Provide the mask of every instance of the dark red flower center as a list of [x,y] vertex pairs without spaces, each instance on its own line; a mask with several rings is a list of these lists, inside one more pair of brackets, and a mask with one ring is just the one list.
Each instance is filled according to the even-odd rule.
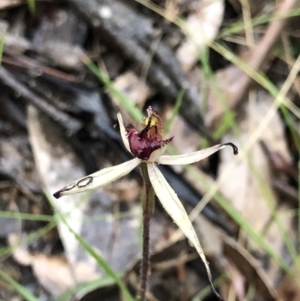
[[149,106],[147,110],[148,113],[148,117],[144,118],[142,124],[145,127],[139,132],[134,128],[132,124],[128,124],[126,127],[130,149],[134,156],[142,160],[148,160],[153,152],[153,151],[157,150],[161,148],[172,141],[173,137],[163,140],[162,135],[163,126],[160,118],[157,112],[156,112]]

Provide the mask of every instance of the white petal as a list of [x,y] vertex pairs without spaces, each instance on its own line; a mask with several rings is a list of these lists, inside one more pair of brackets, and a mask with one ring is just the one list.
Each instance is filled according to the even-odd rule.
[[123,122],[122,116],[119,112],[117,115],[117,116],[119,124],[121,137],[122,137],[123,143],[127,150],[131,153],[131,152],[128,139],[126,130]]
[[177,195],[174,191],[170,186],[160,171],[157,167],[155,163],[147,163],[149,175],[149,177],[155,192],[162,205],[167,212],[178,226],[191,243],[196,249],[205,266],[210,282],[211,284],[212,278],[208,263],[203,252],[202,248],[196,233],[190,220],[182,204]]
[[149,162],[154,163],[154,162],[158,161],[158,160],[161,156],[166,150],[168,145],[167,145],[163,146],[163,147],[152,152],[148,160],[146,161]]
[[72,182],[54,194],[55,197],[58,198],[62,196],[67,195],[84,192],[85,191],[94,189],[98,187],[103,186],[127,174],[135,168],[142,160],[135,158],[131,160],[113,167],[105,168],[99,171],[87,176]]
[[162,156],[155,161],[159,164],[168,165],[182,165],[194,163],[199,161],[228,146],[232,147],[234,151],[234,154],[237,154],[237,147],[231,143],[226,143],[224,144],[219,144],[203,150],[186,154],[170,156]]

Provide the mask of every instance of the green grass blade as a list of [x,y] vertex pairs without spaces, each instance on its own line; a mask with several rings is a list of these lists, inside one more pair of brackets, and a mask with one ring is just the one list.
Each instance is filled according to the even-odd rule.
[[[199,301],[204,300],[210,293],[211,295],[211,287],[208,285],[205,287],[198,293],[193,297],[191,301]],[[228,278],[225,274],[224,274],[219,277],[213,282],[214,286],[217,288],[225,282]]]
[[[251,224],[246,221],[243,217],[230,203],[222,194],[216,191],[213,196],[216,201],[223,209],[245,232],[248,236],[272,258],[273,258],[280,267],[288,273],[290,274],[292,273],[289,267],[286,262],[282,259],[280,255],[277,254],[260,233],[258,233],[252,228]],[[198,183],[201,183],[202,189],[208,191],[211,187],[211,183],[203,176],[201,174],[195,167],[191,166],[186,166],[185,169],[190,175],[190,177],[198,179]]]
[[106,274],[112,278],[119,287],[124,297],[127,301],[135,301],[118,275],[112,270],[108,264],[90,245],[79,235],[69,226],[64,215],[61,213],[52,200],[52,198],[48,195],[46,191],[45,192],[45,193],[50,203],[54,209],[56,213],[59,218],[73,235],[80,244],[97,262],[103,269],[106,273]]
[[[300,149],[300,139],[299,135],[296,130],[297,126],[294,120],[293,120],[284,104],[281,103],[281,99],[277,99],[278,94],[279,96],[279,91],[275,85],[262,73],[249,67],[249,65],[234,54],[225,46],[214,42],[211,46],[214,50],[218,52],[231,62],[236,65],[240,68],[250,77],[257,82],[271,94],[279,103],[279,107],[285,119],[293,137],[295,144],[298,148],[298,152]],[[300,58],[298,56],[297,60]]]
[[118,275],[114,272],[103,258],[97,253],[96,253],[94,249],[89,246],[89,245],[83,238],[70,228],[69,228],[67,224],[66,225],[70,231],[75,237],[81,245],[98,263],[104,270],[117,284],[122,292],[122,293],[124,297],[127,301],[134,301],[134,299],[131,295],[122,281]]
[[[35,214],[18,212],[2,211],[0,209],[0,218],[7,218],[21,220],[27,220],[45,222],[52,222],[56,220],[56,218],[52,215]],[[95,221],[104,221],[114,219],[120,219],[129,217],[133,217],[133,213],[129,211],[123,211],[125,212],[115,213],[109,213],[90,216],[85,215],[83,218],[84,220]],[[69,214],[65,214],[66,217]]]
[[282,223],[277,212],[277,208],[275,207],[276,203],[276,201],[271,194],[270,190],[266,187],[265,183],[259,170],[260,169],[256,167],[252,161],[252,157],[248,156],[248,163],[251,171],[255,177],[256,180],[259,186],[260,191],[262,192],[262,195],[268,206],[271,214],[278,228],[280,236],[284,242],[288,250],[293,261],[293,263],[297,264],[297,251],[290,236],[289,236]]
[[264,249],[267,254],[276,261],[279,266],[289,274],[291,274],[291,271],[289,267],[285,261],[281,258],[281,256],[276,253],[270,245],[269,245],[261,234],[256,232],[252,227],[232,205],[219,194],[216,194],[214,197],[218,203],[234,220],[255,242],[255,243],[263,249]]
[[4,50],[5,36],[5,32],[3,32],[0,37],[0,66],[2,63],[2,59]]
[[224,198],[219,192],[214,194],[214,198],[216,201],[225,211],[245,232],[248,236],[272,258],[273,258],[278,265],[286,272],[289,274],[293,274],[291,270],[287,263],[283,260],[281,256],[274,251],[273,247],[269,245],[269,244],[260,233],[258,233],[253,229],[251,224],[247,222],[237,210],[231,205],[229,201]]
[[116,88],[111,80],[104,74],[99,69],[88,57],[83,57],[83,61],[85,64],[90,70],[106,87],[115,97],[119,102],[117,105],[124,107],[131,116],[138,121],[142,121],[143,115],[139,109],[130,101],[130,99]]
[[32,301],[39,301],[35,296],[31,294],[31,292],[27,290],[27,289],[17,282],[15,280],[2,270],[0,268],[0,277],[6,282],[22,296],[25,300]]
[[56,220],[49,223],[45,226],[37,231],[27,236],[26,239],[21,240],[19,244],[14,246],[10,246],[4,247],[0,249],[0,257],[2,256],[11,254],[15,249],[21,246],[27,245],[32,242],[36,240],[47,233],[51,230],[57,225],[57,221]]
[[[298,240],[300,240],[300,157],[299,155],[298,166],[298,207],[297,211],[298,217]],[[300,155],[300,152],[299,153]]]
[[[208,49],[199,53],[199,60],[201,61],[204,78],[208,82],[210,83],[211,87],[216,93],[217,97],[221,104],[224,112],[219,128],[213,133],[213,137],[215,140],[219,140],[229,128],[233,129],[236,133],[238,129],[235,120],[236,115],[233,111],[228,108],[225,97],[223,92],[220,88],[217,81],[214,73],[210,65],[209,60],[209,53]],[[204,103],[206,99],[205,94],[202,101],[203,107],[201,110],[202,115],[206,114],[208,105]],[[202,84],[201,91],[206,91],[208,87],[205,87],[205,81],[202,79],[201,86]]]
[[31,14],[31,15],[35,15],[36,11],[36,4],[35,0],[27,0],[27,5],[28,9]]
[[1,211],[0,209],[0,218],[7,218],[21,220],[41,221],[47,222],[51,222],[55,220],[55,217],[48,215],[37,214],[23,213],[19,212]]
[[253,18],[251,24],[246,25],[243,21],[237,22],[236,22],[230,26],[227,27],[223,30],[222,30],[218,36],[218,38],[223,38],[227,36],[231,35],[235,33],[239,33],[242,31],[246,30],[249,26],[253,27],[255,26],[264,24],[277,20],[289,18],[300,15],[300,8],[295,8],[283,14],[273,14],[275,13],[268,14],[264,14],[260,16]]
[[183,98],[185,91],[183,90],[181,90],[178,95],[174,106],[172,110],[171,118],[168,119],[165,125],[164,133],[167,134],[168,134],[176,116],[177,115],[182,103]]
[[[101,287],[105,287],[114,284],[115,282],[112,278],[108,276],[85,283],[80,283],[78,284],[74,287],[69,289],[56,299],[56,301],[67,301],[71,300],[71,298],[78,294],[82,295],[86,295],[87,293],[92,291]],[[119,277],[123,276],[120,273]]]

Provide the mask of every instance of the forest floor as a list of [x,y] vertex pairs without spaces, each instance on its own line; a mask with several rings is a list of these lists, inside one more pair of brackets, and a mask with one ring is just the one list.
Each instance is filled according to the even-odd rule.
[[[164,125],[165,138],[174,137],[166,151],[167,155],[185,154],[223,143],[235,143],[240,153],[235,157],[230,149],[225,149],[192,165],[160,165],[159,169],[188,212],[211,269],[215,287],[224,300],[278,300],[300,301],[300,76],[300,6],[297,0],[268,1],[208,0],[88,0],[49,1],[29,0],[0,0],[0,288],[0,301],[35,300],[53,301],[134,300],[140,281],[139,269],[142,246],[142,208],[141,204],[142,178],[137,168],[119,180],[89,192],[56,199],[52,195],[67,184],[103,168],[117,165],[132,158],[122,142],[116,115],[120,112],[125,122],[142,131],[141,121],[149,106],[158,112]],[[209,285],[205,268],[197,253],[165,211],[158,200],[151,219],[150,231],[151,271],[148,281],[147,300],[178,301],[217,300]]]

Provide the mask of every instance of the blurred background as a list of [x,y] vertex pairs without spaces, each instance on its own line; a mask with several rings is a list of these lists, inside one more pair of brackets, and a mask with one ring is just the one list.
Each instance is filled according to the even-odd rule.
[[[300,6],[297,0],[270,1],[230,0],[65,0],[0,0],[0,300],[62,301],[133,300],[139,283],[139,266],[141,255],[141,178],[138,168],[120,180],[89,193],[70,196],[55,200],[52,194],[70,182],[102,168],[122,163],[132,157],[123,146],[116,119],[117,112],[121,112],[125,123],[131,123],[138,129],[149,105],[159,112],[165,125],[165,137],[175,136],[167,151],[170,155],[196,151],[218,143],[233,142],[239,147],[239,156],[234,156],[229,148],[191,166],[161,166],[161,170],[189,213],[212,270],[215,285],[225,300],[276,300],[300,301],[300,270],[299,249],[300,227],[300,162],[300,77]],[[151,224],[151,273],[148,285],[147,299],[153,301],[216,300],[209,287],[203,263],[157,201]]]

